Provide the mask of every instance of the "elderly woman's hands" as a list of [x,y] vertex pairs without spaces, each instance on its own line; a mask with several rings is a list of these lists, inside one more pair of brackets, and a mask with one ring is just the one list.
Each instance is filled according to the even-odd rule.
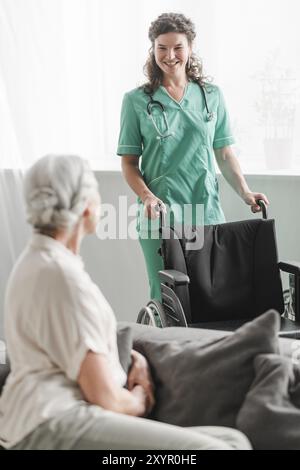
[[154,387],[149,366],[147,361],[145,357],[141,354],[134,350],[132,350],[131,353],[132,360],[132,364],[127,378],[127,386],[130,391],[137,385],[140,385],[144,390],[146,394],[147,400],[146,399],[147,405],[146,416],[150,413],[153,408],[155,403],[154,392]]

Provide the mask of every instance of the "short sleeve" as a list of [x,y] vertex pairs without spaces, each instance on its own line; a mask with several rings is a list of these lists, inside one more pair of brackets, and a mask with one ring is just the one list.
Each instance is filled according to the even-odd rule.
[[235,143],[235,140],[232,134],[231,129],[229,117],[226,107],[225,101],[222,93],[220,89],[218,89],[219,95],[219,102],[217,112],[217,118],[214,137],[213,144],[213,148],[218,149]]
[[118,145],[117,154],[121,156],[124,155],[135,155],[140,156],[142,153],[142,138],[140,130],[139,119],[133,104],[132,99],[127,92],[124,96],[122,104],[120,124],[120,131]]
[[41,316],[38,328],[39,341],[48,358],[72,381],[76,381],[83,361],[88,351],[109,355],[107,338],[108,334],[106,330],[106,315],[95,291],[96,286],[78,282],[75,275],[68,280],[63,274],[59,275],[56,271],[55,275],[48,276],[48,293],[45,297],[44,302],[45,307]]

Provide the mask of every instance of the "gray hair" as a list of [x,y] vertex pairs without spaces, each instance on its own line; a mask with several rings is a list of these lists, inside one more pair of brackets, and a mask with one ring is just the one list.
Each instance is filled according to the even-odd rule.
[[98,194],[98,184],[94,175],[87,162],[78,156],[72,155],[46,155],[37,161],[26,173],[24,183],[24,194],[26,203],[27,217],[28,222],[38,229],[57,230],[61,229],[66,230],[73,228],[79,220],[85,209],[88,201]]

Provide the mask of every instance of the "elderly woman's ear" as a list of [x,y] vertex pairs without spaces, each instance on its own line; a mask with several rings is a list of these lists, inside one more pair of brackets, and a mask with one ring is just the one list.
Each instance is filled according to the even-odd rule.
[[82,219],[84,224],[84,228],[87,234],[88,233],[94,233],[95,231],[100,218],[100,197],[98,197],[94,196],[88,203],[82,214]]

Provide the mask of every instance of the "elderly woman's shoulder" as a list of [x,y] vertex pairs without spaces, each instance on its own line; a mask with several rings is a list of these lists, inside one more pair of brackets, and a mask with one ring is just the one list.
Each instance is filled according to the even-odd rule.
[[48,290],[70,290],[77,289],[84,283],[86,275],[81,261],[74,256],[73,260],[71,255],[67,261],[65,257],[55,256],[49,256],[45,262],[38,263],[36,273],[41,286],[45,284]]

